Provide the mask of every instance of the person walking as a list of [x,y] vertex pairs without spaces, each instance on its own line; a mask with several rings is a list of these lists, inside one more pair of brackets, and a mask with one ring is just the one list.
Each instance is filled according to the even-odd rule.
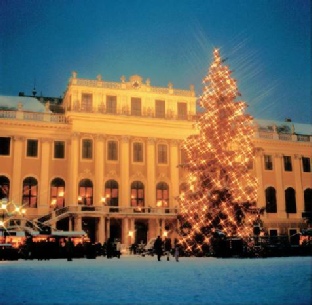
[[160,258],[162,254],[162,241],[160,237],[161,236],[158,236],[155,241],[154,246],[155,254],[156,252],[158,261],[160,261]]
[[171,244],[171,240],[170,238],[166,238],[165,241],[164,246],[167,258],[167,262],[168,261],[170,260]]

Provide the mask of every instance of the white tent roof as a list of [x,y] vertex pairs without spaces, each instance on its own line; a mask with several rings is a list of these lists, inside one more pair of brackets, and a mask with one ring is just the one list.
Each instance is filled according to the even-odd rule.
[[283,126],[287,126],[290,131],[293,125],[294,127],[294,132],[297,134],[308,135],[312,135],[312,124],[303,124],[292,122],[275,121],[271,120],[254,119],[254,122],[261,127],[267,128],[267,127],[275,125],[278,127]]
[[10,109],[14,108],[16,109],[18,108],[18,104],[21,103],[23,107],[22,109],[25,111],[38,112],[43,112],[45,111],[45,107],[38,99],[34,97],[16,96],[0,96],[0,108],[2,107],[6,107]]

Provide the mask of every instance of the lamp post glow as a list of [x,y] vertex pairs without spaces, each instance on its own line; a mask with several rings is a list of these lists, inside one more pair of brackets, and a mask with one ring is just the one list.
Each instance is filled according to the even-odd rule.
[[1,237],[2,235],[2,242],[5,243],[5,221],[4,223],[5,214],[7,206],[7,198],[2,198],[1,208],[2,212],[2,217],[0,223],[1,230],[2,232]]

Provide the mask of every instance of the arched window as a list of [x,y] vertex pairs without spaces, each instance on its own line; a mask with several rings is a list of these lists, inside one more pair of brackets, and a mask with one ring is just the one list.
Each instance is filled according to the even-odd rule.
[[307,212],[312,212],[312,189],[309,188],[304,191],[304,211]]
[[112,206],[118,206],[118,182],[114,180],[108,180],[105,184],[105,201],[107,205]]
[[143,207],[144,205],[144,186],[142,182],[138,181],[134,181],[131,185],[131,206],[134,207]]
[[65,206],[65,196],[64,198],[65,192],[65,182],[63,179],[59,178],[56,178],[52,180],[50,188],[51,189],[50,198],[50,206],[55,209],[57,209],[61,208]]
[[269,213],[277,213],[277,208],[276,195],[276,191],[274,187],[269,187],[265,189],[266,207],[266,212]]
[[37,208],[38,185],[37,181],[35,178],[31,177],[28,177],[24,179],[23,184],[23,196],[22,200],[23,206],[27,206],[31,208]]
[[290,187],[285,190],[285,199],[286,209],[286,213],[296,213],[296,203],[295,190],[292,188]]
[[9,199],[10,182],[8,178],[5,176],[0,176],[0,201],[2,198],[6,198]]
[[160,207],[168,207],[169,205],[169,188],[167,183],[161,182],[157,184],[156,189],[156,205]]
[[79,184],[78,203],[83,205],[92,206],[93,204],[93,184],[91,180],[87,179],[84,179],[79,182]]

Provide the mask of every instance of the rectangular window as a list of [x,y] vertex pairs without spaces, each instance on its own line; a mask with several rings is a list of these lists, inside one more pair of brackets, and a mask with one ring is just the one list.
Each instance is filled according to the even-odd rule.
[[291,156],[283,156],[284,164],[284,170],[287,171],[292,171],[292,167]]
[[9,137],[0,137],[0,155],[2,155],[6,156],[10,155],[10,146],[11,138]]
[[167,162],[167,145],[163,144],[159,144],[158,147],[158,163],[161,164],[166,164]]
[[107,146],[107,159],[110,160],[117,161],[118,159],[118,145],[117,141],[108,141]]
[[264,158],[265,170],[273,170],[273,166],[272,157],[271,155],[264,155]]
[[64,159],[65,157],[65,142],[63,141],[54,141],[54,158],[57,159]]
[[92,140],[88,139],[83,139],[82,142],[82,158],[85,159],[92,159],[93,152],[92,151]]
[[155,117],[158,118],[165,118],[165,101],[163,100],[156,100],[155,103]]
[[27,142],[27,157],[37,157],[38,155],[38,140],[32,140],[28,139]]
[[136,142],[138,143],[133,143],[133,162],[143,162],[143,143],[140,143]]
[[83,93],[82,95],[81,104],[81,110],[87,112],[92,112],[93,108],[92,103],[92,94],[87,94]]
[[117,112],[117,97],[115,96],[107,96],[106,99],[106,113],[116,114]]
[[303,172],[311,172],[311,162],[310,158],[306,157],[302,157],[302,164]]
[[141,116],[141,99],[139,98],[131,98],[131,115],[136,116]]
[[177,105],[177,115],[178,119],[184,120],[187,119],[187,104],[185,103],[179,102]]

